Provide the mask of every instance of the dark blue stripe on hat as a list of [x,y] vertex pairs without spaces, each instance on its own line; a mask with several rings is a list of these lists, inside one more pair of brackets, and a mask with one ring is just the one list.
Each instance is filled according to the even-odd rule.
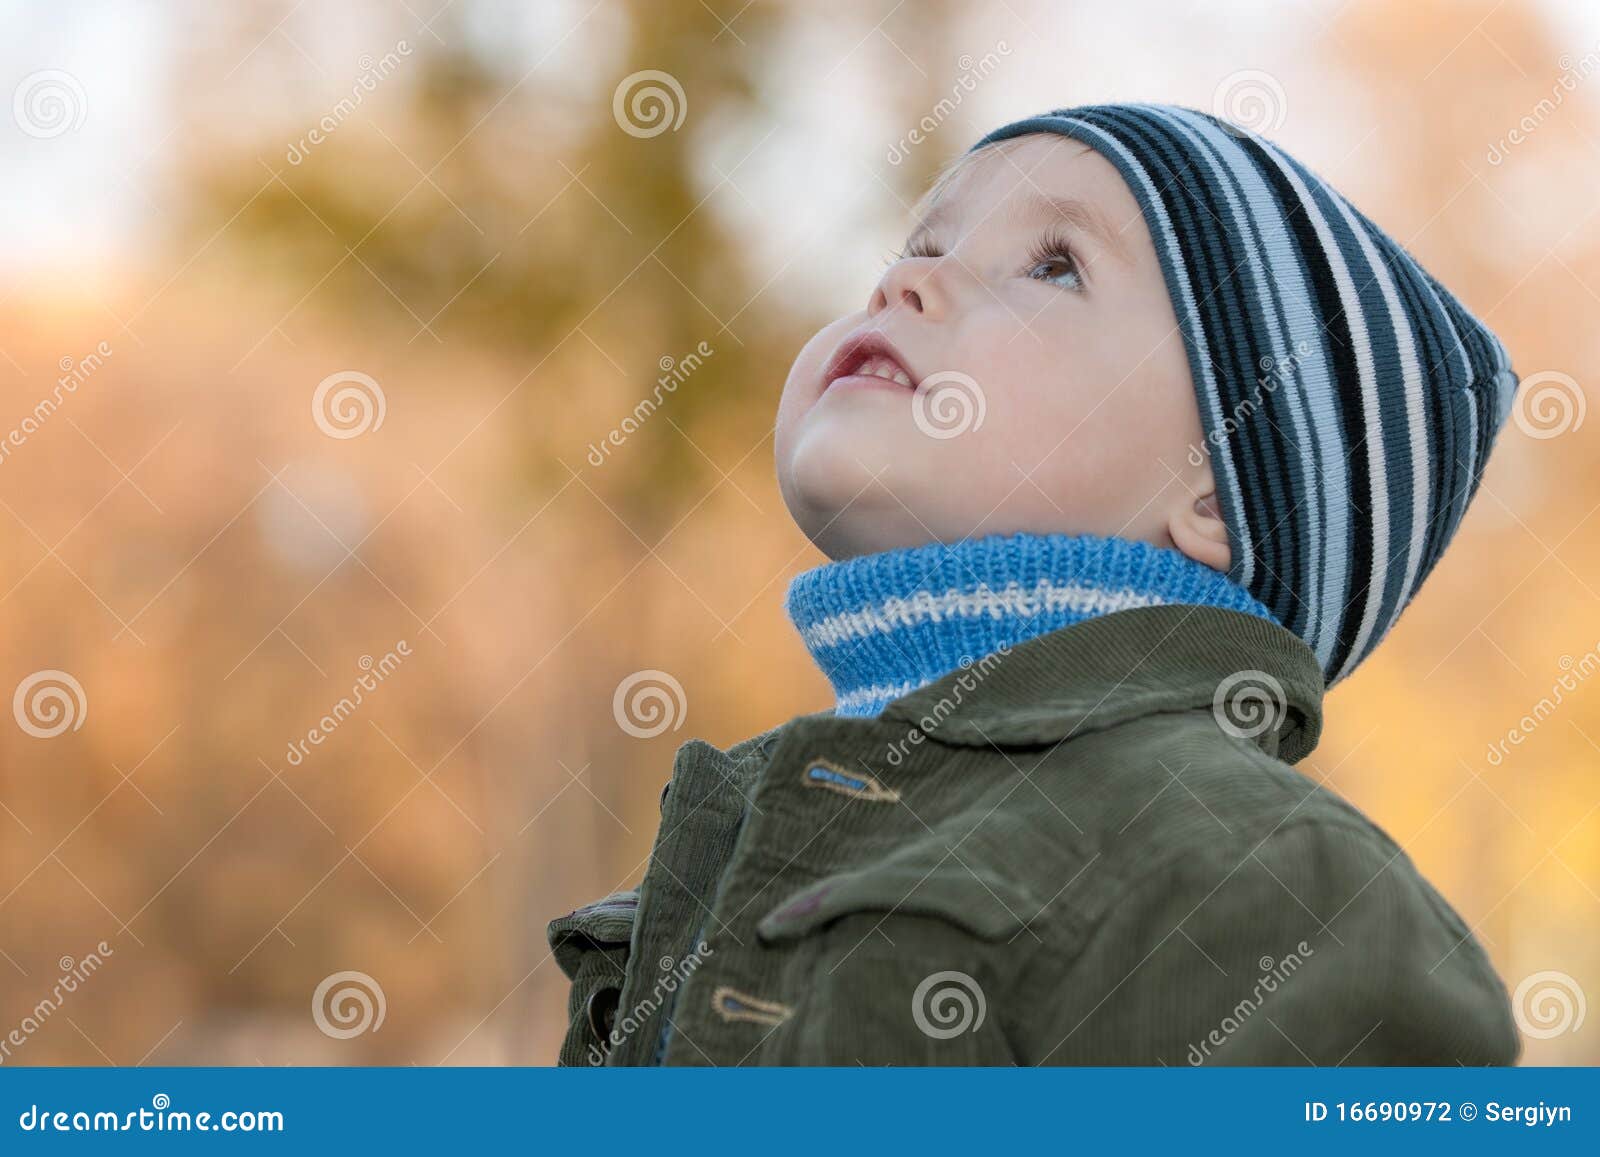
[[[1354,354],[1354,342],[1330,266],[1314,226],[1292,185],[1273,159],[1254,140],[1248,144],[1264,175],[1287,207],[1286,219],[1308,267],[1308,278],[1322,324],[1331,342],[1329,349],[1335,369],[1336,390],[1334,396],[1341,425],[1340,436],[1350,477],[1350,495],[1330,497],[1330,501],[1345,500],[1354,504],[1352,526],[1370,518],[1372,506],[1369,456],[1365,446],[1359,390],[1359,373]],[[1336,630],[1336,645],[1327,669],[1338,670],[1349,654],[1360,618],[1351,612],[1361,600],[1360,590],[1371,567],[1371,545],[1364,534],[1351,532],[1343,544],[1331,544],[1350,560],[1347,570],[1348,582]]]
[[[1444,500],[1450,491],[1446,465],[1454,438],[1443,391],[1426,387],[1421,393],[1425,419],[1430,439],[1430,453],[1427,465],[1428,483],[1428,500],[1425,510],[1419,513],[1423,526],[1422,567],[1443,548],[1442,535],[1448,532],[1442,513],[1447,507]],[[1402,302],[1410,315],[1425,321],[1414,330],[1425,384],[1432,381],[1431,370],[1456,359],[1441,337],[1448,332],[1447,320],[1417,278],[1402,275],[1403,263],[1410,260],[1386,236],[1377,239],[1388,257]],[[1420,566],[1417,582],[1423,577]]]

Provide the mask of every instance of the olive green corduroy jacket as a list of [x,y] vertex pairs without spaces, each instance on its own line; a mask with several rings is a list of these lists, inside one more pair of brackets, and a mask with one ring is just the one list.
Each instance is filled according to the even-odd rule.
[[[1324,682],[1312,652],[1297,636],[1265,619],[1207,606],[1157,606],[1115,612],[1043,635],[899,698],[875,719],[808,714],[726,750],[692,739],[678,751],[653,852],[640,883],[550,922],[550,948],[572,984],[562,1064],[1033,1064],[1472,1065],[1514,1063],[1521,1047],[1506,989],[1473,933],[1382,829],[1294,764],[1315,747]],[[1245,687],[1268,688],[1253,717]]]

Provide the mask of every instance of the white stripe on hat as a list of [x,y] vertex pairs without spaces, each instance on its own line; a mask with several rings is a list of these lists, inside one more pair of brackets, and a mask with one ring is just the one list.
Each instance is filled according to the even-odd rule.
[[[1348,204],[1340,194],[1330,189],[1329,194],[1357,239],[1374,273],[1389,309],[1392,327],[1401,362],[1403,395],[1406,407],[1412,463],[1412,495],[1413,525],[1404,577],[1395,606],[1396,611],[1404,607],[1420,566],[1422,544],[1426,537],[1426,519],[1429,502],[1429,469],[1431,465],[1423,400],[1423,384],[1410,315],[1401,302],[1387,267],[1375,249],[1365,227],[1356,220]],[[1377,601],[1369,602],[1362,633],[1346,659],[1345,667],[1335,677],[1341,677],[1359,663],[1369,648],[1367,644],[1384,592],[1380,589]]]
[[[1369,475],[1372,497],[1372,567],[1366,585],[1364,610],[1358,635],[1347,656],[1345,667],[1328,679],[1330,684],[1338,679],[1352,660],[1363,656],[1383,599],[1390,533],[1386,459],[1382,433],[1381,410],[1370,338],[1357,292],[1336,237],[1298,172],[1275,145],[1262,139],[1261,145],[1296,191],[1321,244],[1336,286],[1352,337],[1361,392],[1364,435],[1369,454]],[[1358,578],[1349,573],[1350,558],[1343,560],[1349,590]],[[1348,488],[1344,496],[1347,502],[1352,500]]]

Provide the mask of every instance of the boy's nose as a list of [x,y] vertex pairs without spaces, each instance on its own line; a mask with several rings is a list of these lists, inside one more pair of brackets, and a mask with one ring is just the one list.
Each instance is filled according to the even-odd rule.
[[919,314],[937,315],[943,308],[944,294],[936,282],[935,269],[940,259],[931,257],[913,257],[899,259],[887,269],[873,293],[868,305],[868,316],[874,316],[894,306]]

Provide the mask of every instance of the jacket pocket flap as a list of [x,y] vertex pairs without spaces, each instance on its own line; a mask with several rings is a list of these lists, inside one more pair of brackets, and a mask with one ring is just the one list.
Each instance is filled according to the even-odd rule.
[[955,925],[982,939],[1008,938],[1021,930],[1039,907],[1019,886],[1008,880],[972,871],[960,863],[945,863],[932,869],[911,865],[880,865],[827,876],[787,896],[763,916],[757,926],[757,936],[767,943],[799,938],[839,917],[857,912],[934,917]]
[[639,893],[637,889],[628,889],[611,894],[549,922],[547,929],[547,939],[553,949],[579,936],[601,946],[625,945],[629,943],[635,921]]

